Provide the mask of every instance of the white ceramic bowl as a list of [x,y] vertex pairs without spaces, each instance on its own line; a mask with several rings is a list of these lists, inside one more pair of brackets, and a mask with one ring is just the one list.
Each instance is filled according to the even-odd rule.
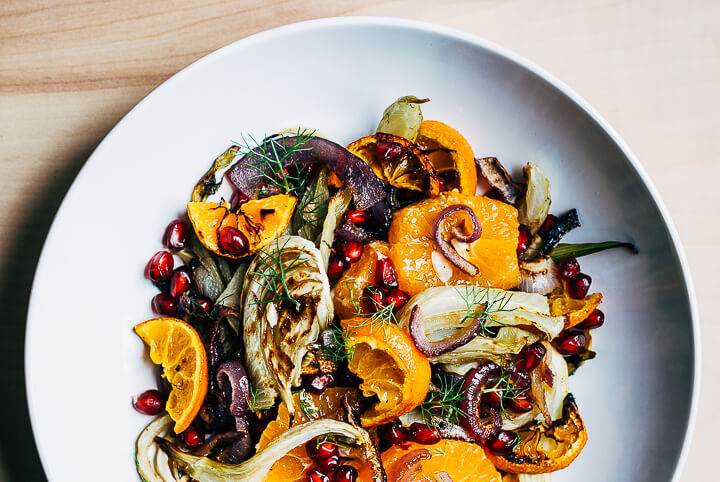
[[607,324],[597,331],[594,347],[600,355],[570,379],[589,433],[589,442],[578,460],[552,480],[659,482],[676,478],[685,454],[696,405],[698,384],[698,325],[687,266],[669,217],[643,169],[623,141],[587,103],[543,70],[512,53],[477,37],[442,27],[397,19],[348,17],[294,24],[249,37],[210,54],[165,82],[138,105],[108,135],[79,174],[57,214],[38,266],[28,316],[26,359],[28,399],[35,437],[47,477],[59,481],[136,480],[132,445],[148,419],[131,409],[131,396],[153,385],[154,377],[142,343],[132,332],[133,325],[151,316],[149,302],[156,289],[142,277],[144,263],[160,246],[160,237],[167,222],[181,212],[194,184],[216,156],[243,132],[261,136],[294,125],[313,126],[344,142],[372,132],[384,107],[401,95],[413,94],[433,99],[423,107],[425,118],[442,120],[454,126],[468,138],[477,156],[496,156],[515,171],[528,160],[540,164],[552,182],[553,213],[577,207],[584,226],[570,234],[569,242],[634,239],[641,252],[636,257],[617,250],[582,259],[583,270],[593,275],[593,289],[603,291]]

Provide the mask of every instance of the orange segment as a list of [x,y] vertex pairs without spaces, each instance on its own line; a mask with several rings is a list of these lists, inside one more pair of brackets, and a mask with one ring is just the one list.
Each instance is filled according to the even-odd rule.
[[[304,406],[306,410],[314,419],[329,418],[342,420],[345,414],[342,402],[342,396],[354,389],[346,388],[329,388],[320,395],[311,394],[306,392],[302,394],[304,405],[301,405],[300,392],[293,395],[295,406]],[[289,482],[305,480],[305,472],[316,464],[308,457],[304,446],[298,446],[274,463],[265,478],[265,482]],[[271,441],[289,429],[289,415],[285,403],[280,403],[276,420],[270,422],[263,432],[257,444],[257,451],[263,450]],[[295,415],[293,426],[309,421],[302,410],[298,410]],[[357,463],[358,467],[362,456],[361,448],[351,450],[351,457],[357,457]]]
[[[503,289],[513,288],[519,284],[519,270],[517,256],[518,225],[516,209],[508,204],[482,196],[473,196],[451,191],[401,209],[395,213],[389,232],[389,240],[391,244],[390,256],[397,271],[400,288],[412,296],[432,286],[451,285],[470,283],[487,285]],[[432,225],[439,212],[452,204],[464,204],[471,208],[482,225],[481,238],[468,246],[468,260],[479,268],[479,274],[473,278],[450,263],[438,252],[432,237]],[[443,278],[440,263],[452,274],[447,279]]]
[[552,293],[549,297],[551,316],[565,316],[565,329],[575,326],[585,320],[598,306],[602,300],[602,293],[596,293],[587,295],[585,299],[580,300],[569,297],[565,291]]
[[389,257],[390,248],[387,242],[375,241],[365,245],[360,259],[344,272],[335,286],[334,301],[335,313],[342,319],[352,318],[362,313],[369,313],[374,306],[364,306],[365,288],[375,284],[375,269],[378,259]]
[[423,402],[429,388],[431,374],[429,361],[415,346],[409,335],[393,324],[373,323],[370,319],[355,318],[342,321],[350,353],[348,369],[364,380],[359,386],[365,397],[377,396],[379,400],[376,404],[364,412],[361,417],[361,425],[368,427],[380,425],[411,411]]
[[242,257],[223,253],[218,245],[218,231],[224,227],[231,226],[240,230],[248,239],[250,246],[249,254],[256,252],[285,231],[291,220],[297,200],[293,195],[279,194],[266,198],[249,201],[243,204],[239,213],[230,212],[228,203],[198,202],[190,202],[187,206],[188,216],[199,239],[210,251],[224,256],[236,258]]
[[457,172],[459,181],[459,192],[472,195],[476,193],[477,181],[477,171],[472,148],[465,138],[455,129],[439,121],[431,120],[426,120],[421,125],[418,137],[416,142],[422,150],[428,150],[440,148],[451,149],[451,153],[441,150],[428,154],[431,162],[439,174],[452,169]]
[[167,412],[175,422],[174,433],[180,433],[187,428],[200,410],[207,391],[208,379],[207,360],[205,350],[199,335],[190,325],[181,320],[173,318],[157,318],[146,321],[135,326],[135,331],[150,348],[150,355],[152,362],[163,366],[163,375],[173,387],[166,403]]
[[[501,476],[491,463],[481,446],[473,443],[453,440],[441,440],[440,442],[430,445],[424,445],[413,442],[393,446],[380,455],[386,472],[392,472],[394,464],[398,462],[403,456],[414,450],[428,450],[431,459],[422,460],[420,472],[410,479],[415,482],[422,482],[440,480],[439,473],[444,472],[448,474],[453,482],[501,482]],[[372,477],[369,465],[364,465],[360,468],[358,482],[372,482]]]

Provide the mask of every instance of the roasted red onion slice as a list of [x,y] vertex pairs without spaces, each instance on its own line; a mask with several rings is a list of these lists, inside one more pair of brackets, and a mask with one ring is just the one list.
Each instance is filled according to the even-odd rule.
[[472,322],[468,322],[468,325],[451,337],[441,341],[433,342],[428,339],[424,331],[421,320],[421,313],[419,305],[415,305],[412,309],[408,326],[410,334],[416,346],[420,352],[429,357],[437,356],[446,353],[466,344],[476,337],[481,331],[484,321],[480,318],[473,318]]
[[[329,140],[318,137],[304,138],[300,141],[297,136],[276,136],[265,140],[263,145],[249,152],[228,169],[225,175],[228,180],[236,189],[250,198],[256,197],[266,175],[271,175],[269,163],[259,160],[266,157],[289,153],[283,160],[283,167],[301,164],[327,164],[352,191],[356,208],[368,213],[372,222],[368,225],[381,231],[387,228],[391,220],[391,212],[387,202],[384,183],[373,172],[369,165],[340,145]],[[292,149],[298,142],[302,142],[302,147]],[[260,154],[262,147],[264,152]]]
[[441,211],[435,219],[433,226],[433,234],[434,240],[441,254],[453,264],[466,273],[471,276],[476,276],[479,271],[477,267],[461,256],[450,243],[449,240],[445,240],[443,236],[444,229],[451,215],[459,211],[463,211],[467,214],[471,221],[474,229],[470,235],[466,235],[458,225],[454,226],[451,232],[452,238],[465,243],[470,243],[480,238],[482,230],[481,225],[474,212],[469,206],[461,204],[454,204]]
[[[492,362],[487,362],[480,365],[466,374],[462,389],[465,397],[460,403],[459,408],[465,415],[461,420],[463,425],[470,434],[480,440],[485,441],[500,430],[502,425],[502,419],[499,412],[495,409],[486,405],[481,407],[482,401],[483,389],[489,378],[493,375],[499,375],[500,371],[500,367],[496,364]],[[483,408],[488,416],[483,418]],[[490,427],[486,426],[490,423]]]
[[405,482],[409,482],[413,480],[416,475],[420,473],[422,460],[427,460],[431,458],[430,452],[426,449],[417,449],[411,451],[404,455],[390,466],[387,470],[387,481]]
[[507,172],[495,157],[489,157],[487,158],[475,159],[476,163],[480,170],[481,174],[488,182],[501,200],[514,206],[522,192],[521,187],[515,183]]

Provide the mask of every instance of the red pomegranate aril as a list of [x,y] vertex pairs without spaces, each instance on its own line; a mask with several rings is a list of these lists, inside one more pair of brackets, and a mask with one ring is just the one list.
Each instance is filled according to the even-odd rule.
[[343,259],[335,257],[331,257],[328,265],[327,272],[328,276],[331,281],[335,281],[340,278],[340,277],[347,267],[347,265]]
[[502,404],[502,400],[498,389],[489,389],[483,392],[482,398],[484,402],[494,408],[500,408]]
[[359,224],[363,224],[368,221],[368,215],[364,211],[358,210],[351,210],[346,213],[346,218],[352,222],[357,225]]
[[200,431],[193,427],[190,427],[184,431],[182,435],[182,439],[184,443],[188,448],[192,449],[196,449],[203,445],[204,441],[204,435]]
[[150,389],[135,397],[132,402],[134,408],[139,412],[144,414],[153,416],[159,414],[165,410],[165,405],[166,397],[159,391],[155,389]]
[[518,255],[523,254],[528,248],[532,238],[532,235],[528,227],[524,225],[519,225],[519,231],[517,251]]
[[525,413],[533,409],[533,401],[529,394],[525,392],[522,392],[509,397],[505,400],[505,404],[511,412],[518,414]]
[[540,341],[526,346],[519,352],[519,354],[515,361],[515,365],[520,372],[529,373],[535,369],[546,353],[546,348]]
[[577,299],[584,299],[589,291],[590,286],[592,282],[592,278],[588,275],[584,273],[580,273],[567,282],[566,287],[567,294],[572,298]]
[[395,142],[383,141],[379,141],[376,146],[376,153],[375,151],[376,159],[380,162],[390,162],[398,158],[403,155],[404,150],[402,146]]
[[486,445],[490,452],[496,455],[507,455],[511,453],[518,441],[518,436],[513,432],[505,430],[500,430],[497,434],[489,439],[486,443]]
[[163,245],[168,249],[172,251],[178,251],[184,248],[189,230],[188,224],[181,219],[174,220],[167,226],[163,236]]
[[335,384],[335,377],[330,373],[323,374],[314,375],[310,378],[309,383],[309,391],[316,394],[320,394],[330,387]]
[[550,230],[553,226],[557,220],[557,218],[554,214],[549,214],[539,229],[538,233],[542,238],[546,238]]
[[213,302],[208,298],[203,296],[199,296],[195,298],[194,297],[194,301],[197,305],[195,311],[194,309],[195,314],[208,314],[212,311],[213,307]]
[[420,422],[416,422],[410,425],[409,431],[411,440],[418,443],[427,445],[439,442],[441,438],[439,431],[436,429]]
[[399,445],[408,441],[410,437],[409,431],[404,427],[403,427],[399,421],[395,420],[379,427],[379,434],[382,439],[390,445]]
[[398,281],[397,274],[390,258],[383,258],[377,260],[375,267],[375,280],[377,285],[387,289],[393,289],[398,287]]
[[385,293],[382,289],[374,286],[367,286],[364,291],[366,296],[368,300],[368,310],[373,313],[382,309],[386,306]]
[[324,458],[318,458],[314,460],[316,464],[323,472],[327,473],[331,473],[335,471],[340,465],[341,461],[339,455],[334,455]]
[[249,242],[247,237],[237,228],[230,226],[225,226],[218,233],[218,244],[222,252],[236,256],[241,256],[247,254],[249,250]]
[[601,327],[604,323],[604,314],[600,309],[595,309],[586,319],[577,326],[577,328],[584,329],[595,329]]
[[242,205],[250,200],[247,195],[238,191],[234,191],[231,197],[231,203],[232,209],[236,209]]
[[394,310],[397,310],[404,306],[410,298],[408,294],[398,289],[395,289],[386,294],[385,299],[385,304],[389,305],[394,302]]
[[342,252],[344,260],[347,264],[352,264],[358,261],[362,254],[363,247],[361,243],[356,241],[349,241],[342,246]]
[[445,179],[441,176],[438,176],[439,187],[439,191],[441,192],[445,192],[447,191],[447,187]]
[[161,315],[174,316],[177,314],[177,303],[175,299],[170,294],[166,293],[159,293],[153,297],[151,304],[152,309],[154,313]]
[[145,277],[156,283],[161,282],[169,278],[173,272],[174,264],[173,255],[166,251],[158,251],[148,262],[145,269]]
[[341,465],[336,471],[333,478],[333,482],[354,482],[358,479],[358,474],[357,470],[353,467],[348,465]]
[[559,268],[558,273],[559,277],[567,281],[571,280],[580,273],[580,266],[578,260],[574,257],[569,257],[571,258],[566,258],[561,261],[558,267]]
[[564,356],[571,356],[580,353],[587,343],[586,335],[581,331],[576,331],[572,330],[560,334],[558,338],[553,342],[558,352]]
[[192,285],[192,273],[189,268],[183,266],[175,270],[170,280],[170,288],[169,293],[172,297],[176,298],[189,290]]
[[338,446],[328,441],[323,442],[316,438],[307,442],[305,445],[306,452],[310,458],[316,461],[320,459],[326,459],[333,456],[338,456]]
[[331,479],[324,473],[320,469],[316,468],[311,468],[306,474],[306,482],[330,482]]

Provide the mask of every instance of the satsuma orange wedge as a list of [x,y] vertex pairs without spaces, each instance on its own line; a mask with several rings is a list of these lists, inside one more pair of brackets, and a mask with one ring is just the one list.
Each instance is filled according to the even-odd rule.
[[[387,474],[392,474],[394,465],[403,457],[413,451],[426,451],[425,456],[430,458],[420,461],[421,467],[418,473],[407,481],[421,482],[439,480],[446,480],[440,478],[439,474],[445,471],[453,482],[501,482],[501,477],[486,455],[482,446],[472,443],[453,440],[442,440],[435,444],[427,445],[411,442],[393,446],[381,454],[381,458]],[[369,465],[364,465],[360,468],[358,482],[372,482],[372,477]]]
[[365,288],[375,284],[375,273],[377,260],[389,257],[390,249],[388,243],[380,241],[375,241],[365,245],[360,259],[349,267],[339,279],[335,287],[334,302],[335,312],[341,319],[345,319],[359,316],[363,313],[372,313],[377,307],[369,304],[365,298]]
[[456,171],[458,182],[456,186],[451,184],[446,186],[447,190],[458,188],[461,193],[474,195],[477,187],[477,171],[472,148],[465,138],[455,129],[450,126],[439,121],[427,120],[422,122],[416,142],[423,151],[431,151],[428,156],[436,171],[439,175],[448,171]]
[[364,380],[359,386],[365,397],[377,396],[379,401],[361,415],[361,425],[368,427],[380,425],[411,411],[423,402],[429,388],[431,374],[429,360],[415,346],[410,336],[393,323],[364,318],[352,318],[342,322],[349,352],[348,369]]
[[585,320],[598,306],[602,301],[602,293],[596,293],[588,295],[582,300],[569,297],[565,291],[552,293],[549,297],[550,311],[552,316],[565,316],[565,329],[573,327]]
[[[306,392],[298,392],[293,395],[295,405],[306,409],[297,411],[292,426],[309,422],[306,413],[314,419],[329,418],[342,420],[345,414],[342,401],[343,396],[353,390],[349,388],[328,388],[320,396]],[[315,464],[307,454],[304,446],[298,446],[274,463],[265,478],[265,482],[284,482],[305,481],[305,473]],[[289,414],[285,403],[280,403],[277,418],[268,424],[258,441],[257,450],[262,450],[272,441],[289,429]],[[348,457],[357,458],[356,462],[351,464],[359,466],[362,462],[362,449],[352,449]]]
[[[442,194],[436,198],[419,202],[395,212],[389,232],[389,240],[391,245],[390,256],[397,272],[400,289],[412,296],[430,287],[470,283],[508,289],[517,286],[520,278],[517,255],[518,229],[517,210],[508,204],[482,196],[467,195],[453,191]],[[436,217],[443,209],[454,204],[464,204],[472,209],[482,226],[481,238],[468,245],[467,259],[479,269],[478,275],[472,277],[453,265],[438,251],[433,239],[432,227]]]
[[[238,213],[230,212],[228,203],[206,202],[188,202],[187,209],[188,216],[199,239],[205,247],[214,253],[233,258],[238,258],[256,252],[285,231],[291,220],[297,200],[293,195],[279,194],[265,198],[248,201],[242,205]],[[231,226],[241,231],[249,241],[249,252],[240,256],[234,255],[222,251],[218,244],[218,231],[227,226]]]
[[156,318],[141,323],[135,326],[135,331],[150,349],[150,355],[152,362],[163,366],[163,375],[172,386],[166,405],[167,412],[175,422],[174,430],[177,434],[188,428],[202,406],[207,391],[208,381],[207,356],[202,342],[196,331],[184,321],[173,318]]

